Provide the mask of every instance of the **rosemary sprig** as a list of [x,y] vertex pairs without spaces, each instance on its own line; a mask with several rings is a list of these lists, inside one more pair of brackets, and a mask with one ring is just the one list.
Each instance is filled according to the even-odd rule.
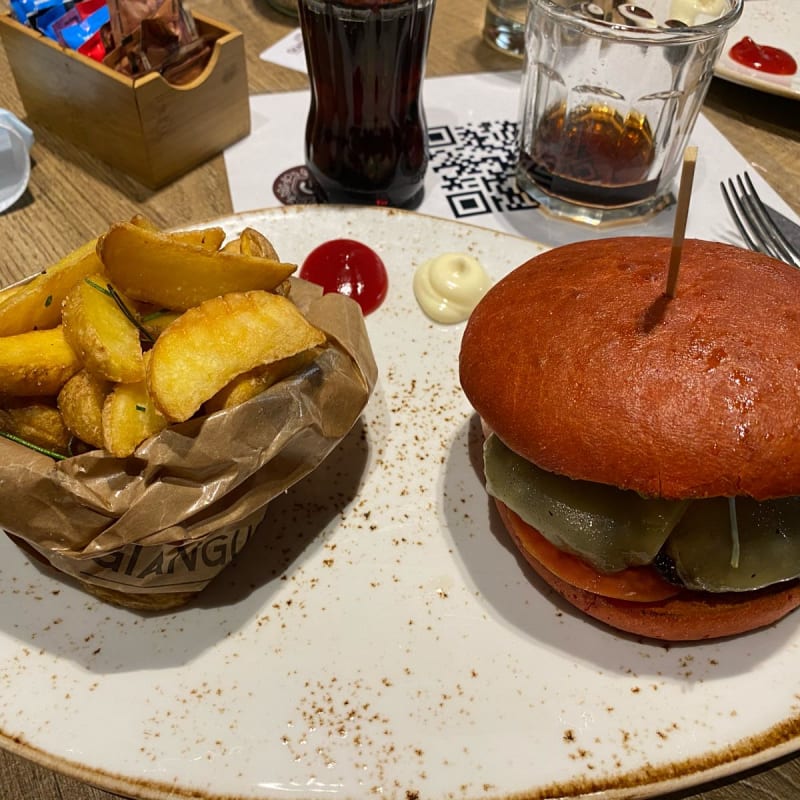
[[84,278],[85,282],[93,288],[108,296],[112,296],[110,289],[102,286],[94,281],[89,277]]
[[68,456],[47,449],[26,440],[13,434],[0,430],[0,436],[15,442],[35,451],[50,457],[56,460],[65,460]]
[[101,286],[89,278],[85,278],[86,282],[91,286],[96,289],[111,297],[128,320],[136,327],[140,334],[148,343],[152,344],[155,340],[154,338],[141,323],[134,313],[128,308],[115,288],[109,283],[105,287]]

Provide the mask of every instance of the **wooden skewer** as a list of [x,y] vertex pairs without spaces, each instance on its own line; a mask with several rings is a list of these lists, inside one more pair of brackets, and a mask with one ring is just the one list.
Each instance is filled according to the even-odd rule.
[[680,262],[685,235],[688,212],[698,150],[696,146],[689,146],[685,150],[680,183],[672,239],[672,243],[666,289],[666,295],[671,298],[675,297]]

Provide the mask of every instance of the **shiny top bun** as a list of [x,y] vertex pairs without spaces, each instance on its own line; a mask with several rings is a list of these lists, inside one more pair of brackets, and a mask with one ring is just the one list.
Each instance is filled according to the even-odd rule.
[[671,245],[669,238],[621,237],[573,244],[553,249],[528,261],[492,287],[468,320],[461,346],[459,368],[463,390],[477,412],[511,449],[543,468],[559,474],[635,490],[644,495],[677,498],[747,495],[760,499],[800,494],[800,271],[781,262],[728,245],[696,240],[685,241],[675,298],[664,295]]

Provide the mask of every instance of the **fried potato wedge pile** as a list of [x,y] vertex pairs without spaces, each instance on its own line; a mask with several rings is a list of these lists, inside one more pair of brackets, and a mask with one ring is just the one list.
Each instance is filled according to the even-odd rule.
[[228,242],[220,227],[172,232],[163,231],[140,214],[129,221],[117,224],[24,283],[0,290],[0,433],[60,458],[99,447],[118,457],[131,456],[142,442],[171,424],[234,407],[311,363],[325,342],[325,334],[310,324],[286,294],[295,264],[281,262],[269,238],[249,227]]

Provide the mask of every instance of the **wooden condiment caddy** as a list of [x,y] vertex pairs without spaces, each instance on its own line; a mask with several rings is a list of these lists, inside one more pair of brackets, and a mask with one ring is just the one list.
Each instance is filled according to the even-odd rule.
[[73,50],[68,50],[8,15],[0,15],[0,34],[29,122],[39,124],[151,188],[159,188],[207,160],[250,132],[250,117],[243,33],[195,12],[194,17],[200,35],[211,35],[214,45],[210,61],[200,76],[190,83],[173,87],[158,72],[132,79]]

